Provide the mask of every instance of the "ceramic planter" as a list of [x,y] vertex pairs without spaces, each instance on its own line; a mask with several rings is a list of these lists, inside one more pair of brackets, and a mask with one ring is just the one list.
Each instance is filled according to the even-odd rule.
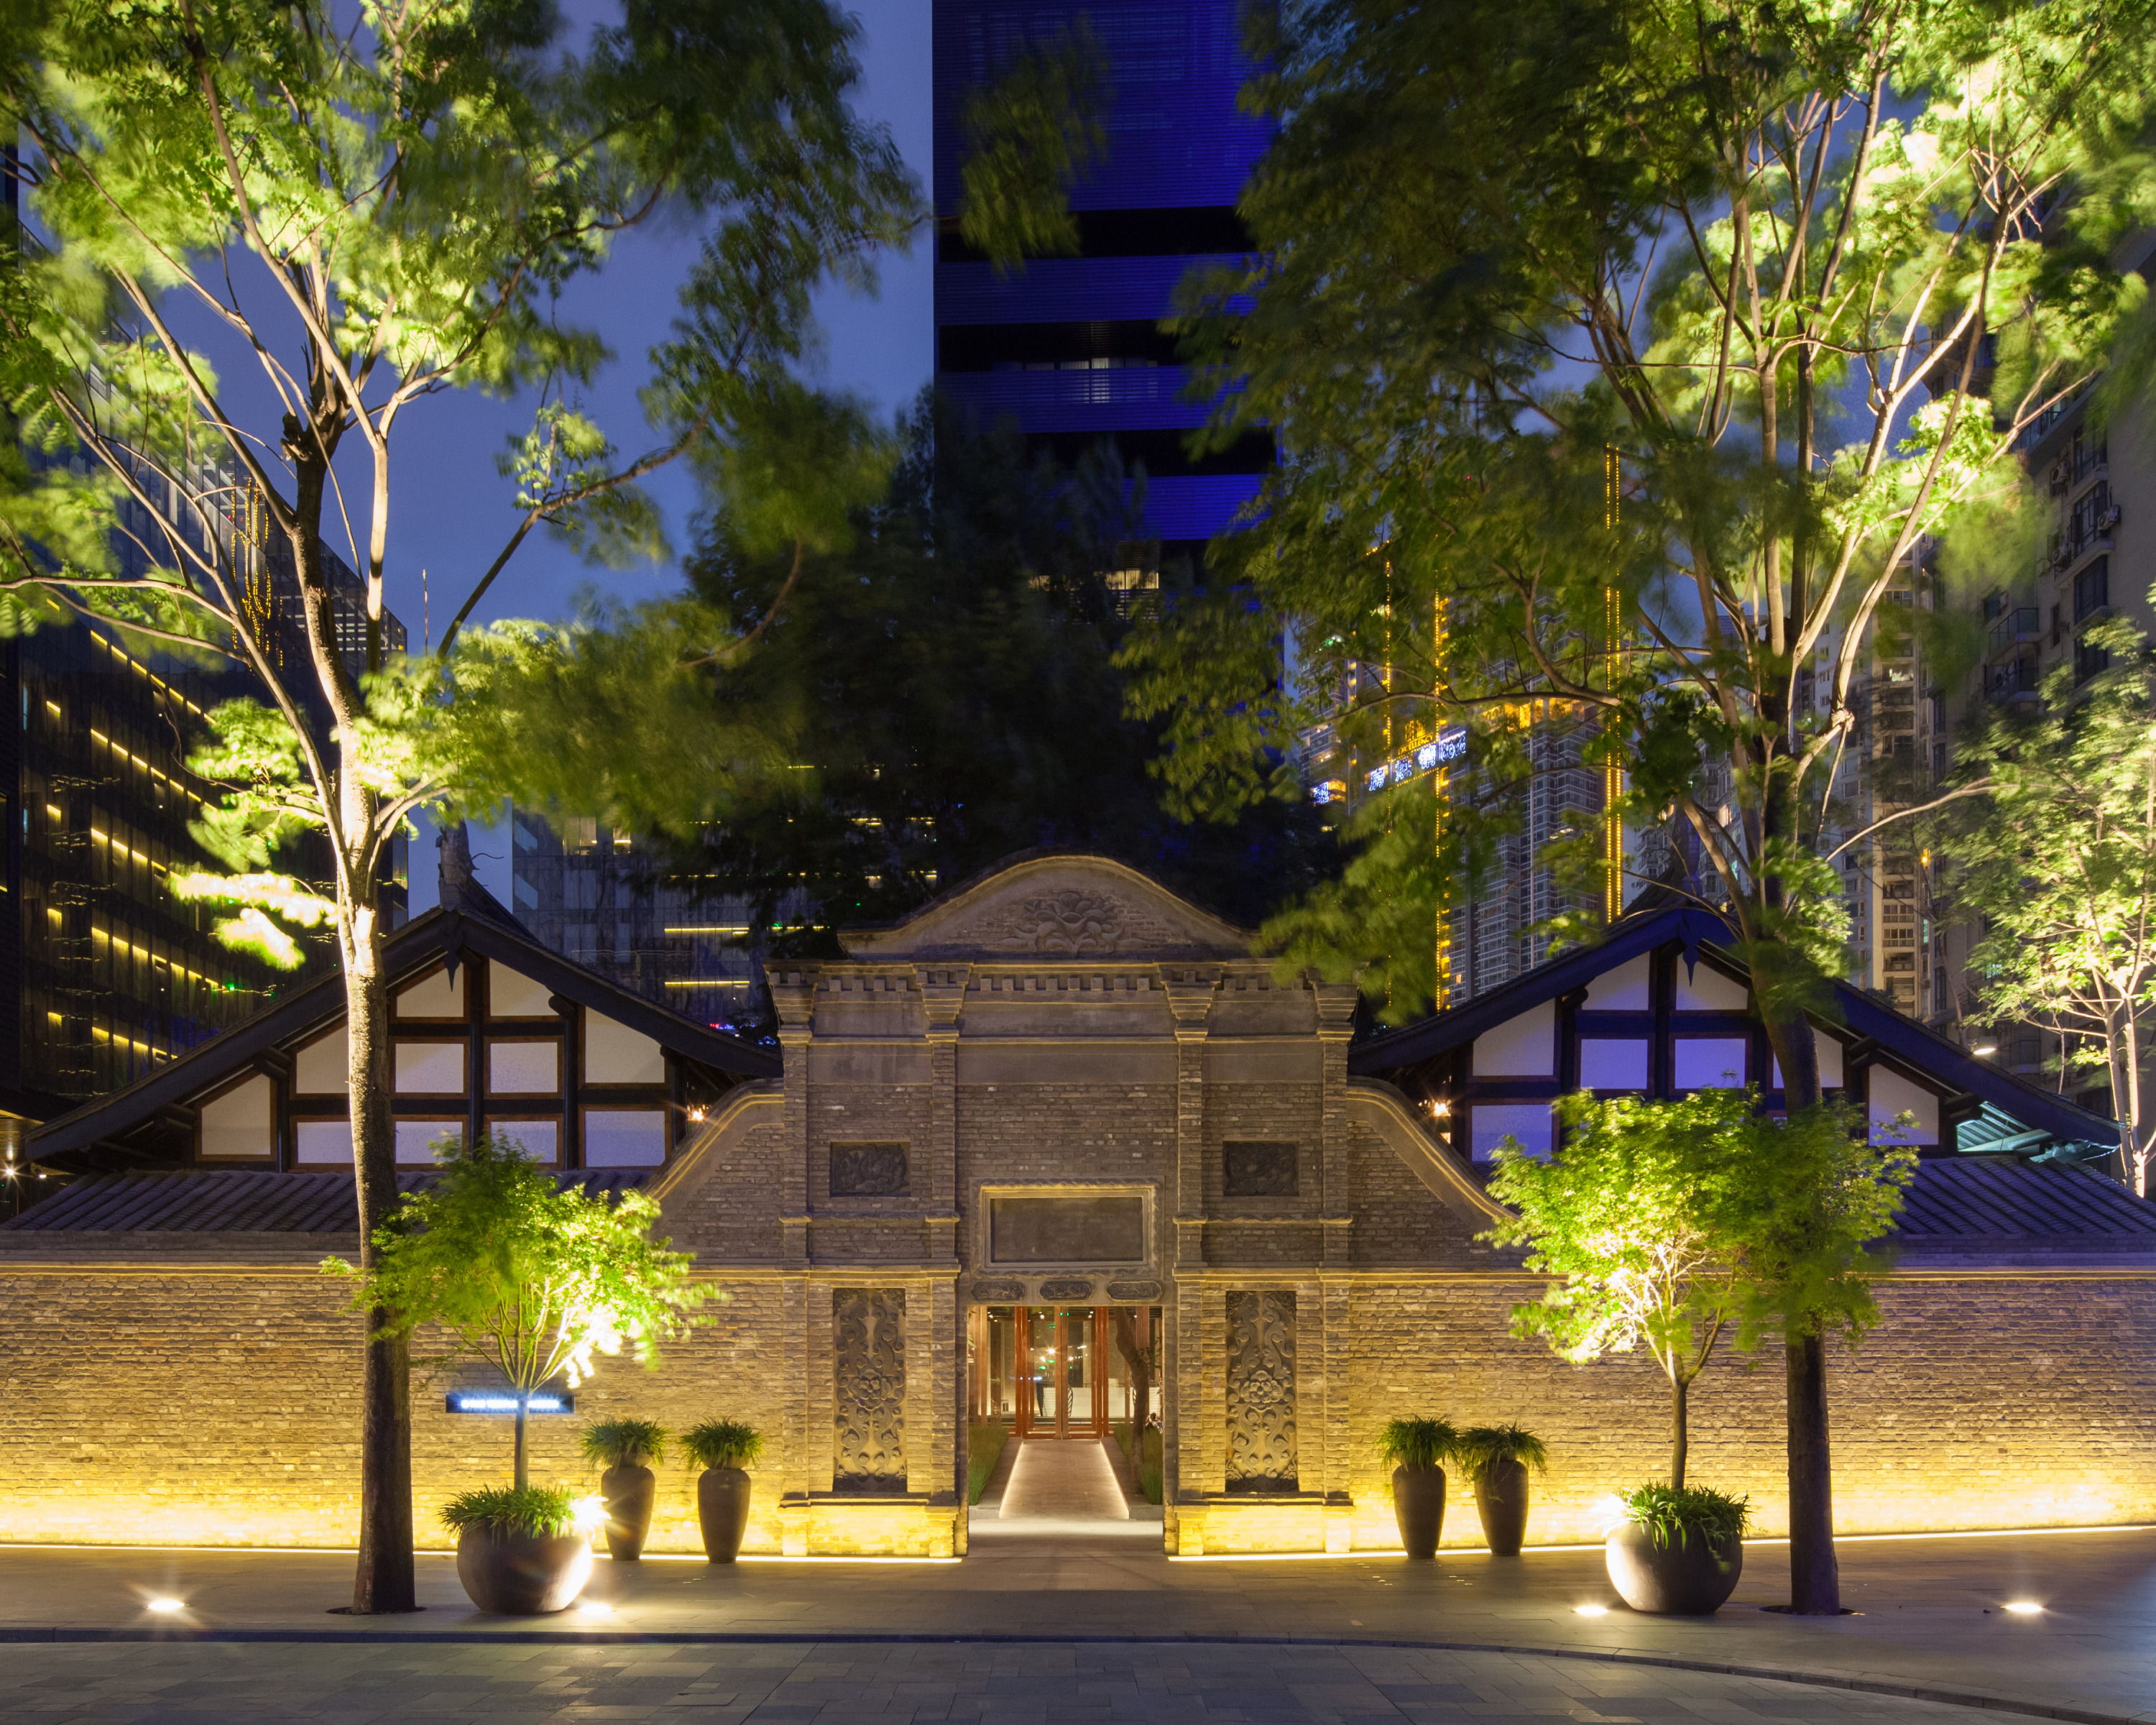
[[1447,1479],[1442,1468],[1395,1468],[1392,1478],[1396,1517],[1404,1548],[1410,1558],[1433,1558],[1441,1535]]
[[606,1510],[605,1535],[610,1556],[616,1561],[634,1561],[640,1558],[648,1534],[655,1499],[656,1476],[649,1467],[636,1464],[626,1464],[608,1468],[601,1476],[601,1494]]
[[1494,1555],[1516,1556],[1522,1548],[1529,1506],[1529,1470],[1522,1461],[1508,1459],[1493,1461],[1475,1483],[1476,1505],[1488,1548]]
[[699,1517],[703,1543],[708,1559],[714,1563],[732,1563],[738,1554],[747,1522],[750,1502],[750,1479],[747,1472],[738,1468],[706,1470],[699,1476],[697,1491]]
[[469,1526],[460,1532],[457,1556],[458,1575],[470,1598],[482,1611],[506,1615],[545,1615],[562,1611],[575,1602],[589,1577],[593,1558],[586,1536],[574,1532],[558,1535],[502,1534],[484,1526]]
[[1611,1531],[1605,1543],[1605,1563],[1611,1584],[1632,1609],[1654,1615],[1711,1615],[1730,1597],[1742,1574],[1743,1542],[1735,1537],[1715,1543],[1696,1533],[1685,1541],[1657,1547],[1646,1530],[1629,1522]]

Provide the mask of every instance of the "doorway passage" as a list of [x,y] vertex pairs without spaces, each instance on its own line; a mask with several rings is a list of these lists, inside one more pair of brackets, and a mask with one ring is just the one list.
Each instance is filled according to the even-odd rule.
[[1142,1418],[1149,1424],[1158,1419],[1160,1307],[989,1306],[971,1307],[968,1315],[969,1417],[973,1423],[999,1423],[1009,1426],[1015,1440],[1107,1438],[1116,1425],[1127,1428],[1137,1409],[1138,1373],[1132,1372],[1132,1351],[1151,1358]]

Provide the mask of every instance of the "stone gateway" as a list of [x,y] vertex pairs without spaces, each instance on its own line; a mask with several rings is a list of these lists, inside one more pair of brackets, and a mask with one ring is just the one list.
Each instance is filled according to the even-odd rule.
[[[665,1027],[564,974],[490,900],[431,912],[401,936],[405,976],[440,973],[439,918],[455,918],[470,998],[545,1001],[516,1033],[560,1048],[514,1109],[476,1090],[492,1009],[440,1009],[424,1034],[471,1055],[412,1111],[443,1121],[532,1118],[562,1180],[643,1186],[723,1301],[652,1371],[606,1359],[566,1416],[534,1420],[532,1477],[580,1481],[574,1428],[588,1416],[745,1420],[765,1433],[745,1552],[962,1556],[968,1547],[968,1428],[998,1420],[1038,1435],[1093,1435],[1132,1412],[1131,1338],[1158,1338],[1149,1406],[1162,1429],[1163,1543],[1179,1555],[1398,1548],[1378,1430],[1395,1416],[1526,1425],[1549,1444],[1529,1543],[1598,1538],[1607,1496],[1666,1466],[1666,1390],[1644,1355],[1576,1368],[1509,1333],[1507,1312],[1542,1284],[1476,1238],[1499,1214],[1481,1178],[1491,1133],[1547,1149],[1550,1101],[1592,1067],[1650,1095],[1748,1078],[1779,1101],[1743,976],[1697,912],[1634,915],[1603,942],[1424,1024],[1354,1045],[1354,989],[1277,973],[1246,935],[1105,859],[1046,855],[1016,860],[887,928],[849,932],[846,958],[773,973],[780,1058]],[[48,1127],[31,1149],[83,1170],[69,1189],[0,1229],[0,1296],[9,1343],[0,1433],[15,1484],[0,1512],[5,1540],[341,1545],[355,1532],[358,1327],[316,1264],[353,1245],[349,1173],[300,1161],[288,1090],[295,1054],[335,1029],[327,995],[241,1043],[233,1032],[135,1088]],[[1926,1152],[1872,1336],[1831,1362],[1837,1524],[1851,1533],[2156,1521],[2156,1212],[2094,1172],[2043,1159],[2107,1127],[1854,995],[1821,1034],[1823,1070]],[[1726,1355],[1693,1389],[1692,1476],[1751,1497],[1763,1535],[1779,1532],[1784,1496],[1780,1369]],[[448,1409],[462,1377],[415,1383],[415,1491],[424,1543],[444,1497],[506,1471],[504,1423]],[[218,1096],[266,1076],[271,1153],[238,1163],[206,1127]],[[665,1116],[648,1159],[603,1168],[584,1158],[595,1103]],[[696,1551],[692,1476],[667,1466],[650,1548]],[[588,1077],[618,1023],[652,1045],[619,1104]],[[1459,1486],[1446,1543],[1481,1543]]]

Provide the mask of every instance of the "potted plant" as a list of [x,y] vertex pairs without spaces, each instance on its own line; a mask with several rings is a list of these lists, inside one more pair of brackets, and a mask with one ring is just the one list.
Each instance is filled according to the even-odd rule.
[[603,1468],[599,1494],[606,1508],[605,1533],[611,1558],[619,1562],[639,1559],[648,1532],[655,1498],[656,1479],[651,1465],[663,1461],[666,1432],[654,1422],[626,1418],[590,1422],[581,1433],[581,1450],[587,1462]]
[[1453,1456],[1459,1436],[1450,1423],[1442,1419],[1403,1419],[1389,1421],[1381,1431],[1378,1447],[1382,1459],[1394,1464],[1392,1482],[1397,1522],[1405,1552],[1410,1558],[1433,1558],[1441,1535],[1446,1485],[1443,1463]]
[[1605,1563],[1612,1584],[1628,1605],[1638,1611],[1663,1615],[1712,1615],[1728,1599],[1742,1574],[1742,1537],[1748,1518],[1748,1502],[1706,1487],[1677,1488],[1653,1481],[1620,1497],[1625,1517],[1606,1537]]
[[458,1577],[474,1603],[483,1611],[501,1615],[545,1615],[563,1610],[575,1601],[588,1579],[593,1559],[579,1507],[568,1491],[527,1486],[483,1487],[459,1493],[442,1508],[442,1520],[458,1534]]
[[1489,1549],[1494,1556],[1517,1556],[1522,1547],[1529,1505],[1528,1471],[1546,1471],[1547,1451],[1542,1440],[1517,1425],[1471,1428],[1459,1435],[1455,1452],[1474,1487],[1478,1512]]
[[761,1456],[764,1442],[761,1433],[741,1421],[707,1420],[684,1434],[681,1444],[690,1460],[701,1468],[697,1484],[698,1511],[702,1538],[709,1561],[731,1563],[737,1556],[745,1530],[750,1503],[750,1479],[745,1469]]
[[[489,1599],[557,1599],[557,1604],[516,1609],[560,1609],[576,1597],[560,1588],[588,1571],[588,1553],[579,1561],[554,1509],[557,1494],[531,1495],[526,1427],[531,1394],[559,1377],[572,1389],[591,1373],[595,1353],[618,1353],[626,1343],[647,1367],[655,1363],[657,1339],[678,1332],[706,1291],[687,1281],[690,1258],[649,1235],[659,1207],[638,1191],[588,1197],[525,1157],[521,1144],[489,1132],[470,1145],[447,1144],[434,1183],[406,1195],[374,1236],[375,1265],[362,1273],[332,1258],[323,1267],[355,1280],[354,1310],[386,1312],[403,1332],[437,1326],[450,1343],[433,1368],[466,1358],[487,1361],[506,1379],[516,1397],[512,1486],[507,1497],[471,1498],[485,1513],[460,1522],[459,1574],[476,1604],[492,1610]],[[547,1585],[507,1581],[545,1561],[557,1567]],[[464,1561],[465,1529],[493,1530],[473,1536],[470,1574]]]

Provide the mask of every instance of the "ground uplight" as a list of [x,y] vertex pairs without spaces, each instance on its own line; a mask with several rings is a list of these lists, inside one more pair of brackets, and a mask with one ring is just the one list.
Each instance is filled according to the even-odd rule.
[[1574,1608],[1575,1613],[1584,1617],[1601,1617],[1608,1615],[1609,1608],[1604,1605],[1590,1604],[1579,1605]]
[[613,1615],[614,1608],[608,1603],[599,1600],[585,1600],[580,1602],[579,1609],[586,1615],[598,1616],[608,1616]]
[[2018,1600],[2006,1603],[2003,1609],[2010,1614],[2028,1615],[2041,1615],[2045,1608],[2041,1603],[2027,1600]]
[[178,1599],[168,1597],[155,1597],[146,1601],[146,1609],[151,1612],[160,1614],[172,1614],[184,1610],[184,1602]]

